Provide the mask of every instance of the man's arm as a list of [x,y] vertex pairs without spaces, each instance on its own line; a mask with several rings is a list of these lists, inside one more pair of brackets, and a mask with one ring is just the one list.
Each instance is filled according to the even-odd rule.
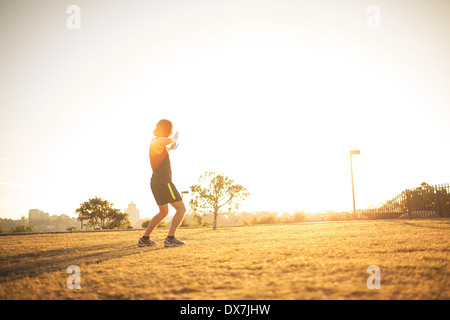
[[155,139],[154,139],[152,143],[152,146],[157,154],[161,154],[163,152],[164,148],[168,146],[172,146],[176,141],[170,138],[166,138],[160,137]]

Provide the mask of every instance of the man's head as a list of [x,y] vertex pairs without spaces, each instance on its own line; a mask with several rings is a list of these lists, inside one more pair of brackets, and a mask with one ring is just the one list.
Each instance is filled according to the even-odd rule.
[[163,119],[158,122],[156,127],[153,133],[156,137],[168,137],[172,134],[173,128],[171,121],[164,119]]

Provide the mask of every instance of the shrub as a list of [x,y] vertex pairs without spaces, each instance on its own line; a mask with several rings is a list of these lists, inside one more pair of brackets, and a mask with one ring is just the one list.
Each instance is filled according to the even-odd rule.
[[269,214],[271,215],[264,216],[259,219],[260,220],[255,223],[259,224],[272,224],[277,223],[277,216],[274,214]]
[[294,221],[292,222],[302,222],[306,221],[306,215],[303,211],[301,212],[297,212],[299,211],[295,212],[292,220]]
[[32,225],[25,226],[25,225],[18,224],[10,231],[13,233],[18,233],[33,232],[34,230],[34,226]]
[[[147,228],[149,225],[151,221],[151,219],[147,219],[149,220],[145,220],[142,224],[142,228]],[[163,219],[157,226],[157,228],[166,227],[167,227],[167,225],[165,221]]]
[[160,228],[167,227],[167,225],[165,221],[164,220],[160,221],[160,222],[157,226],[157,228]]
[[148,220],[143,221],[142,226],[142,228],[147,228],[151,220],[152,219],[148,219]]
[[183,227],[189,227],[190,225],[190,223],[188,223],[186,217],[184,217],[182,221],[180,226]]

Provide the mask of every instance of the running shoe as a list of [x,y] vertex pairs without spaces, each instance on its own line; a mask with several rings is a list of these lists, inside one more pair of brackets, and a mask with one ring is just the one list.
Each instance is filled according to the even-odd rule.
[[167,247],[171,247],[184,246],[186,243],[182,241],[181,241],[174,237],[173,239],[166,238],[164,242],[164,246]]
[[138,242],[138,246],[140,247],[153,246],[157,245],[158,243],[150,239],[150,238],[147,240],[141,237]]

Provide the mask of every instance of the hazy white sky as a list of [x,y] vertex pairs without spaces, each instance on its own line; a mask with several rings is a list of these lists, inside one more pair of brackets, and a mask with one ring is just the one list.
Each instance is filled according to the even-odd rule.
[[[449,1],[372,0],[336,1],[241,0],[137,1],[14,1],[0,2],[0,218],[19,218],[34,207],[53,214],[65,213],[73,216],[80,203],[96,196],[104,197],[122,210],[133,200],[145,218],[156,214],[156,205],[149,187],[150,172],[148,147],[156,121],[169,118],[180,132],[180,148],[171,154],[174,182],[181,193],[195,183],[200,174],[207,170],[225,173],[252,193],[241,208],[247,211],[352,210],[349,150],[360,149],[361,155],[353,157],[356,203],[359,209],[389,199],[406,188],[414,187],[425,181],[431,184],[450,182],[450,148],[450,94],[448,88],[450,73],[450,42]],[[70,4],[80,7],[80,30],[70,30],[66,24]],[[380,8],[380,29],[372,30],[366,23],[373,17],[369,5]]]

